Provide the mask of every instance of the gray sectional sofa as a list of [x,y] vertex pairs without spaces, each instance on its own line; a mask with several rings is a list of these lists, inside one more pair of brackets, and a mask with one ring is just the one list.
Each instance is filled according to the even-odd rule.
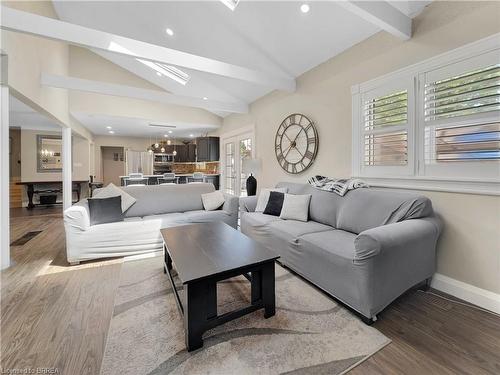
[[201,195],[207,193],[215,191],[214,185],[210,183],[192,183],[194,184],[137,186],[133,185],[121,188],[137,200],[124,214],[124,221],[95,225],[90,225],[88,204],[86,198],[64,211],[64,217],[67,257],[68,261],[73,264],[83,260],[132,255],[162,250],[163,242],[160,232],[161,229],[178,225],[216,221],[221,221],[236,228],[238,217],[238,198],[225,193],[225,202],[220,209],[212,211],[204,211]]
[[408,289],[431,278],[435,271],[436,244],[441,231],[441,221],[434,215],[431,202],[428,198],[410,192],[385,189],[363,188],[350,191],[344,197],[314,188],[307,184],[281,183],[276,187],[286,187],[291,194],[311,194],[308,222],[285,220],[255,211],[257,196],[240,198],[241,231],[280,255],[280,262],[361,314],[365,323],[371,323],[379,312]]

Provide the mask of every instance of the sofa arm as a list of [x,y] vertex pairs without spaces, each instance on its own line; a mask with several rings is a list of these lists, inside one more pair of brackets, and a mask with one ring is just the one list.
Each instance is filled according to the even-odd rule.
[[222,210],[226,212],[232,216],[238,216],[238,197],[230,194],[224,193],[223,193],[225,200],[225,201],[222,207]]
[[249,196],[247,197],[240,197],[239,199],[239,203],[240,211],[243,212],[254,212],[257,205],[258,196]]
[[440,220],[435,216],[418,219],[411,219],[366,230],[359,234],[355,240],[355,250],[354,263],[363,262],[386,252],[405,252],[412,251],[424,253],[428,249],[435,251],[436,243],[441,231],[442,225]]
[[84,231],[90,228],[90,220],[88,208],[86,201],[81,201],[75,205],[71,206],[64,211],[64,222],[65,226],[70,226],[70,227]]

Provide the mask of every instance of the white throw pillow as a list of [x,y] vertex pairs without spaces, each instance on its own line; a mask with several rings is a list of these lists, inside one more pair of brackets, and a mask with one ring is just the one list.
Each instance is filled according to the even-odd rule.
[[224,204],[225,200],[223,193],[218,190],[210,193],[202,194],[201,196],[204,208],[206,211],[210,211],[218,209],[220,207]]
[[282,192],[280,193],[285,193],[289,190],[286,188],[268,188],[266,189],[261,189],[261,190],[258,197],[257,204],[255,210],[255,212],[263,212],[265,209],[269,200],[270,194],[271,191]]
[[104,188],[100,189],[94,193],[93,198],[108,198],[117,196],[121,196],[121,201],[122,213],[129,209],[136,201],[136,199],[127,193],[123,190],[112,183],[110,183]]
[[311,196],[310,194],[306,195],[299,195],[285,194],[282,208],[280,216],[281,219],[290,220],[295,220],[307,222],[308,218],[309,207]]

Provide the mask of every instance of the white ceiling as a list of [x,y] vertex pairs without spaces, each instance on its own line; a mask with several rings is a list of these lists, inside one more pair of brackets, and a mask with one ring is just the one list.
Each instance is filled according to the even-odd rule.
[[[136,118],[113,116],[80,112],[70,112],[73,117],[88,128],[93,134],[108,135],[110,130],[115,131],[114,136],[154,137],[162,137],[166,134],[172,138],[181,139],[190,138],[191,133],[195,137],[205,135],[209,132],[218,129],[216,125],[173,122],[161,122],[140,118]],[[150,126],[150,124],[167,126],[166,127]],[[167,133],[170,129],[173,133]],[[108,126],[113,129],[107,129]]]
[[[351,13],[333,1],[310,1],[310,12],[306,14],[300,12],[301,1],[253,1],[241,0],[234,13],[219,1],[180,1],[124,2],[104,1],[55,1],[54,6],[61,20],[206,57],[270,73],[296,77],[376,33],[380,31],[378,27]],[[256,85],[251,83],[183,68],[191,77],[190,81],[184,86],[166,77],[158,77],[154,71],[130,57],[103,52],[93,51],[171,93],[199,98],[206,97],[213,100],[250,103],[270,92],[272,88]],[[389,3],[405,14],[414,17],[431,1],[390,1]],[[81,122],[94,132],[88,116],[83,116]],[[165,31],[167,27],[174,31],[174,36],[168,36]],[[221,116],[228,115],[222,112],[214,112]]]
[[55,122],[34,110],[11,95],[9,97],[9,126],[17,128],[37,130],[60,131],[61,127]]

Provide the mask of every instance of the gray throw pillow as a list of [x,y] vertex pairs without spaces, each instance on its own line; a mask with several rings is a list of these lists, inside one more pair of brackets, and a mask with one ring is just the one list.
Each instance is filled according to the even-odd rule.
[[121,200],[121,196],[114,196],[116,197],[104,198],[92,198],[88,199],[89,212],[90,220],[90,226],[94,225],[115,222],[123,221],[122,205]]
[[94,198],[107,198],[112,197],[121,196],[122,213],[126,211],[136,202],[136,199],[127,193],[123,190],[112,183],[110,183],[104,188],[99,189],[94,192]]
[[308,221],[309,207],[311,196],[310,194],[305,195],[301,195],[285,194],[282,208],[280,216],[281,219],[290,220],[295,220],[307,222]]

